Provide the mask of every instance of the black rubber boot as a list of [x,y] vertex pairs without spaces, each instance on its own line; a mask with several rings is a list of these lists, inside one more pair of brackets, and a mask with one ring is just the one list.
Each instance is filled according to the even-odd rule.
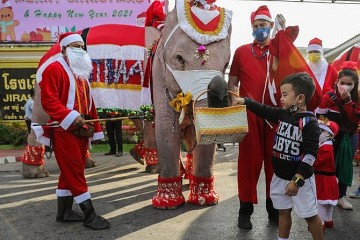
[[83,224],[86,227],[90,228],[94,230],[101,230],[110,228],[110,223],[104,218],[96,214],[94,209],[92,203],[91,199],[89,199],[85,201],[81,203],[80,202],[80,207],[83,212],[84,212],[85,218]]
[[273,203],[271,199],[272,198],[267,198],[266,201],[266,208],[268,215],[268,217],[269,221],[277,225],[278,225],[279,217],[279,215],[278,210],[273,207]]
[[253,203],[249,202],[240,202],[240,207],[238,221],[238,227],[242,229],[252,229],[252,224],[250,220],[254,209]]
[[61,222],[80,222],[84,220],[84,215],[80,212],[73,210],[72,211],[73,201],[73,197],[71,196],[67,196],[65,197],[58,197],[58,210],[57,214],[56,221]]

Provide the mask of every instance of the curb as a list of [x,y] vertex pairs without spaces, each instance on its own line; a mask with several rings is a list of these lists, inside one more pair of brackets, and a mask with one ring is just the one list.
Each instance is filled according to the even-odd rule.
[[3,164],[7,164],[16,162],[20,162],[22,161],[22,157],[20,156],[3,156],[5,157],[0,157],[0,165]]

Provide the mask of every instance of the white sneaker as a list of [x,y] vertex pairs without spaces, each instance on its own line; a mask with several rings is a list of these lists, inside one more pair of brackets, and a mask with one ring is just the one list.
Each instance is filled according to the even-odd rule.
[[344,209],[348,210],[352,210],[353,208],[352,204],[347,200],[345,196],[341,198],[338,201],[338,206],[339,206]]

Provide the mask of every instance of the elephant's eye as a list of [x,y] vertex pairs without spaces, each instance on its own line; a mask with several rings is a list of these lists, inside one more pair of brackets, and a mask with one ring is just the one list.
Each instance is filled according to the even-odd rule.
[[185,65],[185,61],[181,55],[176,55],[175,57],[178,62],[182,65]]

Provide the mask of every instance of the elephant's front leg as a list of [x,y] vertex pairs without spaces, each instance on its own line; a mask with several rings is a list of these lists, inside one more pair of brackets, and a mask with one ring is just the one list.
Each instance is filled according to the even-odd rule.
[[214,189],[214,185],[213,166],[215,151],[215,144],[208,145],[199,145],[194,149],[193,154],[193,171],[192,175],[190,179],[190,192],[188,202],[197,205],[214,205],[218,203],[219,195]]
[[182,178],[179,172],[180,141],[180,133],[178,119],[179,115],[170,107],[168,98],[164,87],[161,89],[154,88],[155,104],[155,131],[160,171],[158,178],[158,185],[157,194],[152,198],[152,203],[155,208],[162,209],[173,209],[182,205],[186,201],[182,193]]

